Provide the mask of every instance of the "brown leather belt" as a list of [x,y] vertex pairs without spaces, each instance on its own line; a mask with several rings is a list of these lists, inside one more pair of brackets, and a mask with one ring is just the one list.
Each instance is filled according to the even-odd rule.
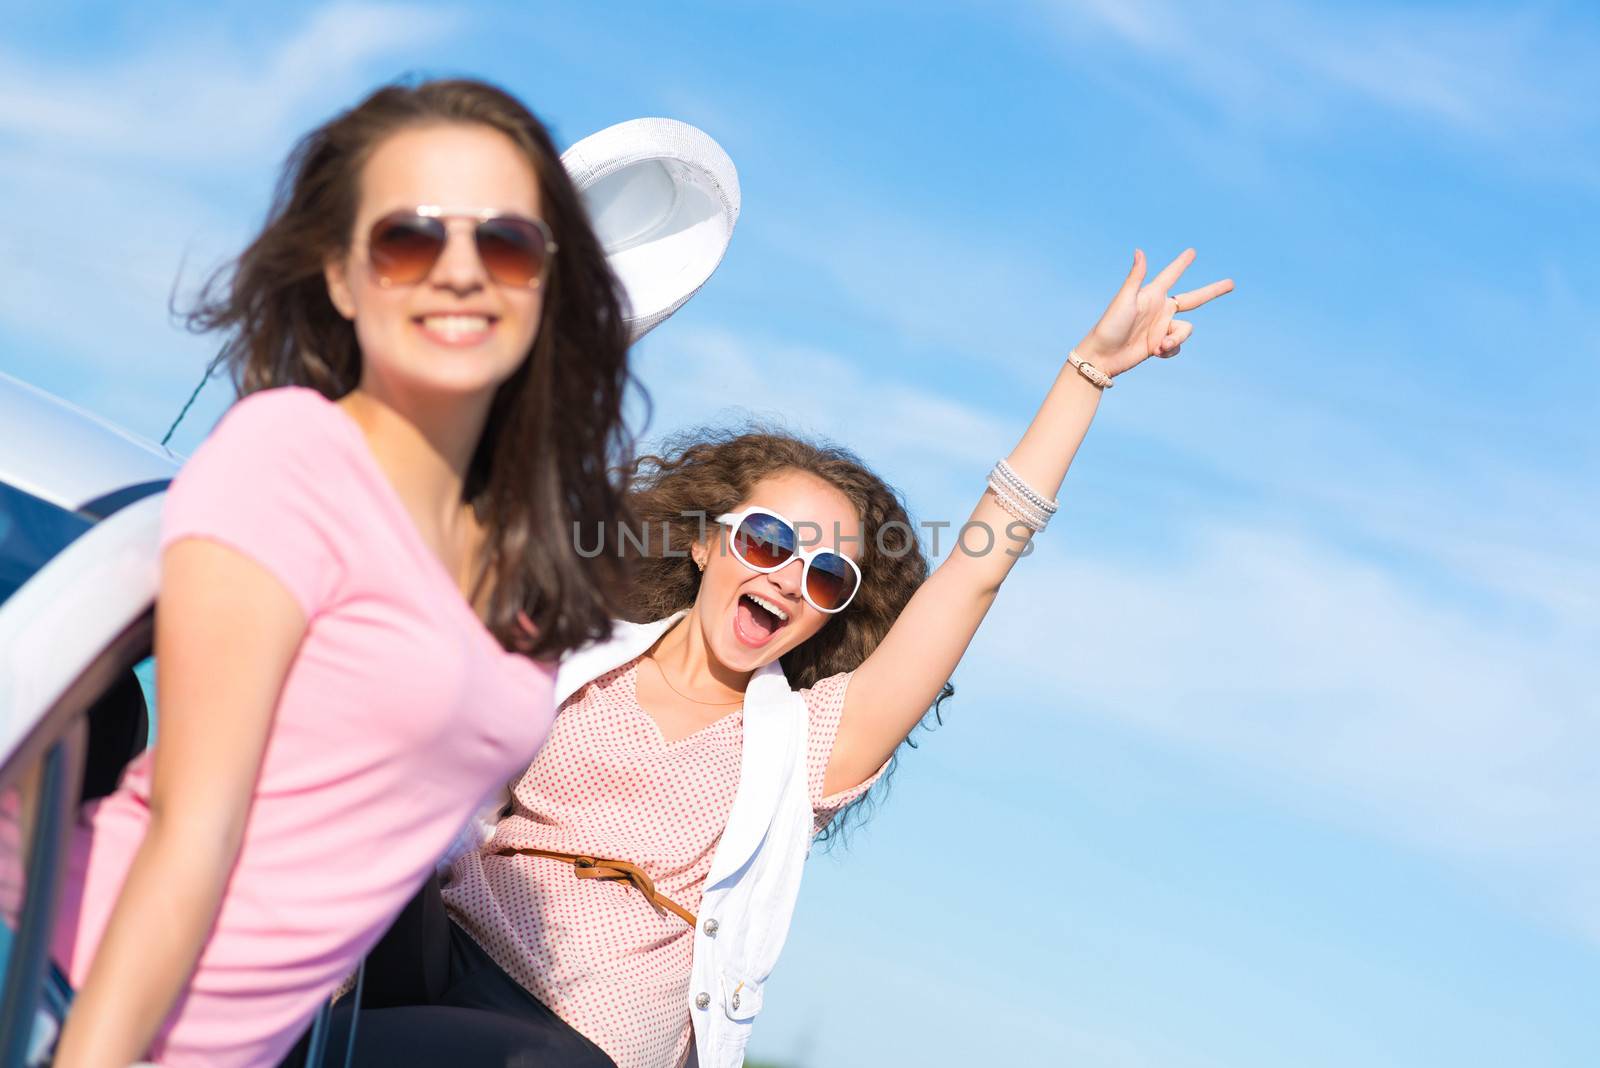
[[573,864],[578,879],[623,880],[631,882],[660,913],[663,908],[671,911],[693,927],[697,926],[697,919],[694,914],[658,892],[649,876],[638,866],[627,861],[598,858],[589,855],[531,848],[504,848],[496,851],[498,855],[529,855],[553,858]]

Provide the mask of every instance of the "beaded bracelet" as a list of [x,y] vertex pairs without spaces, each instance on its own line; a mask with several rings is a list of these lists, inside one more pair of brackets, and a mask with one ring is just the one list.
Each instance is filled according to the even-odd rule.
[[1017,474],[1006,459],[1002,458],[996,465],[996,470],[1005,481],[1028,501],[1047,514],[1053,515],[1059,508],[1058,502],[1039,493]]
[[1010,487],[997,480],[991,480],[988,485],[997,498],[1008,511],[1035,531],[1042,531],[1048,524],[1051,517],[1016,495]]
[[1035,532],[1042,531],[1058,508],[1058,502],[1041,495],[1018,476],[1003,458],[991,471],[988,480],[988,485],[1004,509]]
[[1022,501],[1012,496],[1009,487],[992,478],[988,485],[1001,507],[1014,518],[1035,533],[1042,531],[1048,525],[1049,517],[1033,510]]

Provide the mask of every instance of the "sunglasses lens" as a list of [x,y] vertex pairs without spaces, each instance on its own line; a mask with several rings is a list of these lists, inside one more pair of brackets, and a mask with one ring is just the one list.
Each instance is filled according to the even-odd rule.
[[500,217],[481,222],[476,229],[477,247],[487,273],[497,282],[509,286],[526,287],[543,278],[548,260],[548,245],[542,229],[530,221],[509,217]]
[[859,583],[858,574],[843,557],[833,553],[823,553],[813,558],[807,577],[807,592],[816,605],[825,611],[835,610],[849,601]]
[[735,553],[750,566],[763,569],[777,567],[793,557],[795,541],[793,529],[774,516],[756,513],[747,517],[733,534],[732,543]]
[[379,278],[388,283],[405,285],[417,283],[426,277],[444,247],[446,230],[441,220],[409,214],[399,214],[386,217],[375,224],[369,238],[369,253],[372,265]]

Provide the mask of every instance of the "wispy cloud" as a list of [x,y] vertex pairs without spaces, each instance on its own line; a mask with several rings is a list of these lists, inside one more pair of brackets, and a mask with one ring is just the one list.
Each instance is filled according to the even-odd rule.
[[[167,299],[183,267],[181,298],[209,271],[238,250],[261,215],[277,169],[294,137],[378,81],[399,72],[390,65],[417,46],[435,43],[460,23],[450,10],[413,5],[346,3],[321,7],[270,38],[253,38],[203,17],[137,54],[105,61],[80,57],[48,63],[0,50],[0,200],[25,207],[0,223],[0,249],[11,266],[0,299],[0,331],[6,369],[61,392],[143,435],[159,436],[190,390],[212,345],[184,335],[167,317]],[[228,398],[218,387],[179,437],[180,446],[196,441]]]
[[1333,9],[1302,4],[1260,3],[1200,8],[1169,0],[1048,0],[1038,8],[1053,16],[1071,39],[1094,32],[1114,38],[1244,120],[1323,120],[1345,102],[1362,101],[1478,135],[1512,135],[1530,124],[1592,124],[1597,114],[1594,65],[1581,62],[1600,34],[1548,5],[1488,8],[1382,5]]
[[449,33],[460,20],[449,10],[408,4],[339,3],[320,8],[275,40],[254,40],[202,21],[144,53],[106,64],[78,61],[78,65],[43,64],[0,51],[0,132],[59,157],[152,161],[167,169],[178,163],[216,170],[239,169],[282,157],[307,108],[338,99],[365,82],[372,63]]
[[849,184],[842,181],[827,214],[822,218],[798,217],[767,223],[766,235],[797,261],[811,263],[819,278],[831,283],[839,298],[923,352],[956,353],[988,365],[992,372],[1012,378],[1037,354],[1052,354],[1080,339],[1061,337],[1061,322],[1092,324],[1104,306],[1090,307],[1096,299],[1109,300],[1120,277],[1112,276],[1105,294],[1090,292],[1062,268],[1062,250],[1020,247],[969,218],[931,218],[925,213],[902,212],[890,201],[874,201],[848,192]]
[[1015,430],[1003,419],[906,378],[876,374],[867,363],[818,346],[679,321],[638,351],[635,367],[656,405],[652,433],[701,422],[737,422],[751,417],[799,433],[826,436],[898,471],[925,476],[954,460],[966,474],[984,464]]
[[1331,543],[1311,530],[1235,517],[1186,520],[1175,545],[1160,553],[1099,545],[1093,561],[1045,544],[1039,558],[1021,562],[1028,579],[1005,592],[993,623],[974,649],[978,664],[1028,671],[1058,695],[1059,706],[1089,710],[1174,742],[1245,764],[1263,787],[1288,805],[1450,858],[1524,907],[1600,941],[1600,913],[1592,893],[1600,881],[1600,828],[1590,816],[1600,805],[1592,755],[1600,750],[1600,672],[1591,655],[1600,638],[1595,617],[1538,628],[1524,627],[1513,613],[1474,612],[1407,579],[1405,571]]

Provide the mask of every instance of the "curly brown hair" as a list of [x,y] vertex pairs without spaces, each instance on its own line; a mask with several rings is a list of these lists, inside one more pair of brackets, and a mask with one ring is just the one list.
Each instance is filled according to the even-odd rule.
[[[184,320],[193,332],[222,331],[226,339],[212,367],[227,363],[240,396],[281,385],[309,386],[333,401],[355,389],[361,378],[361,355],[353,325],[337,312],[327,292],[323,262],[351,248],[362,167],[380,143],[401,129],[441,123],[481,125],[504,134],[524,153],[537,177],[542,210],[560,248],[545,283],[544,314],[527,359],[497,391],[462,490],[487,534],[479,582],[489,584],[488,627],[505,648],[550,659],[590,639],[607,637],[626,581],[625,563],[617,558],[582,559],[568,535],[574,524],[609,524],[624,516],[623,486],[608,475],[632,453],[621,410],[629,379],[625,297],[547,129],[522,103],[504,90],[477,80],[451,79],[386,85],[302,138],[286,161],[264,229],[234,263],[215,273]],[[524,612],[536,631],[531,642],[518,617]]]
[[[789,471],[809,472],[840,491],[850,500],[862,522],[861,588],[845,610],[832,616],[816,634],[784,655],[780,662],[791,688],[805,689],[832,675],[857,669],[878,646],[930,571],[901,495],[875,474],[853,453],[832,443],[814,442],[758,424],[732,428],[692,428],[667,437],[656,452],[638,457],[628,475],[628,502],[634,538],[618,537],[619,547],[631,564],[632,578],[626,599],[627,617],[634,622],[651,622],[693,605],[701,577],[687,550],[704,534],[706,519],[732,510],[747,500],[755,485],[770,476]],[[839,833],[849,814],[859,815],[865,795],[834,819],[823,838]],[[942,704],[955,690],[947,680],[929,712],[942,723]],[[886,785],[898,758],[879,782]]]

